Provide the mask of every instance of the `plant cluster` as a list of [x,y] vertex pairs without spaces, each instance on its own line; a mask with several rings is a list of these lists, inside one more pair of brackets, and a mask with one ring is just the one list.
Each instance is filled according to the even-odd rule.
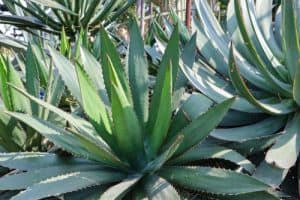
[[193,1],[196,10],[192,26],[193,36],[172,10],[169,17],[159,16],[153,20],[144,41],[135,18],[128,23],[129,43],[108,31],[106,26],[127,10],[135,1],[78,0],[74,1],[64,0],[3,0],[13,15],[0,17],[0,22],[12,24],[27,30],[31,28],[47,32],[46,36],[38,31],[27,32],[29,41],[18,45],[16,41],[10,40],[6,44],[17,47],[10,55],[0,55],[0,199],[23,200],[56,199],[74,200],[149,199],[254,200],[275,200],[299,197],[300,171],[299,155],[300,143],[300,47],[299,43],[300,19],[300,2],[295,0],[276,2],[272,0],[257,1],[251,0],[238,0],[222,1],[227,7],[227,20],[218,21],[206,0]]

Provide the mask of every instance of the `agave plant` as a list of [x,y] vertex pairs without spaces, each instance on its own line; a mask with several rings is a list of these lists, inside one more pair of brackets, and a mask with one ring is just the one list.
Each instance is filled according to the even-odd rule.
[[[148,73],[148,67],[144,52],[143,42],[136,22],[132,22],[130,30],[132,39],[130,43],[127,67],[123,68],[121,61],[113,44],[105,31],[101,29],[101,64],[85,49],[81,47],[79,60],[73,64],[55,50],[50,49],[53,61],[68,88],[80,104],[85,114],[84,118],[66,112],[27,93],[22,89],[13,87],[19,92],[46,109],[57,114],[68,121],[69,127],[62,128],[50,122],[35,116],[13,112],[6,112],[11,116],[32,127],[59,147],[73,155],[64,154],[58,155],[51,153],[20,153],[0,154],[0,165],[13,169],[17,169],[19,173],[11,174],[0,178],[0,190],[24,190],[10,199],[29,199],[34,200],[64,194],[64,199],[87,199],[91,198],[110,199],[179,199],[193,190],[216,195],[217,199],[240,198],[278,199],[266,191],[271,187],[250,176],[233,170],[219,168],[202,165],[196,161],[208,158],[221,158],[230,160],[247,171],[252,171],[255,165],[236,152],[217,145],[206,145],[210,142],[202,143],[210,132],[221,120],[233,103],[234,99],[229,99],[211,108],[206,107],[200,115],[192,117],[185,115],[185,108],[194,109],[188,99],[178,110],[176,85],[178,85],[177,77],[179,60],[179,41],[178,27],[173,33],[161,63],[156,82],[149,104]],[[195,98],[200,96],[191,95]]]
[[[0,144],[7,152],[24,151],[42,150],[42,138],[38,133],[28,126],[25,126],[19,123],[13,118],[2,112],[5,110],[18,112],[22,112],[47,119],[54,122],[55,117],[44,109],[39,107],[36,103],[32,103],[26,98],[10,88],[8,84],[12,84],[27,91],[30,94],[38,98],[41,98],[54,105],[58,105],[61,96],[64,90],[64,84],[59,76],[53,75],[52,71],[52,67],[48,67],[49,62],[46,59],[38,44],[31,44],[28,48],[25,58],[25,64],[19,59],[17,59],[18,66],[13,65],[12,61],[7,57],[0,55],[0,128]],[[25,72],[25,77],[23,77]]]
[[275,187],[279,186],[290,168],[296,165],[300,147],[299,89],[300,79],[300,65],[299,61],[300,51],[299,45],[300,9],[300,2],[295,0],[283,1],[276,11],[276,16],[273,20],[273,1],[233,0],[229,2],[227,13],[227,28],[223,29],[214,16],[207,1],[194,1],[197,9],[197,15],[194,19],[193,26],[198,35],[197,46],[201,54],[193,71],[187,67],[182,68],[186,76],[195,88],[216,102],[220,102],[237,94],[238,96],[231,109],[221,124],[223,127],[212,132],[211,136],[227,143],[231,147],[246,155],[261,152],[271,146],[265,156],[265,162],[261,163],[255,173],[256,176]]
[[116,1],[104,0],[79,0],[73,1],[69,0],[65,1],[55,0],[26,0],[25,3],[21,0],[5,0],[3,1],[13,15],[0,15],[0,22],[2,23],[14,25],[26,30],[33,29],[39,30],[52,33],[59,35],[64,26],[67,35],[73,37],[75,33],[80,31],[81,28],[87,29],[94,34],[103,25],[108,25],[125,12],[135,1],[133,0],[120,0]]

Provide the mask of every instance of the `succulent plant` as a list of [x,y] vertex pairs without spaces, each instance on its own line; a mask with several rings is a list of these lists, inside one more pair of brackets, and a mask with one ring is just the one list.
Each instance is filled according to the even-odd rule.
[[46,58],[38,44],[30,44],[28,47],[25,57],[25,64],[20,57],[12,63],[11,58],[0,55],[0,134],[0,145],[8,152],[42,150],[42,137],[34,130],[28,126],[18,123],[18,121],[4,113],[3,110],[23,112],[35,116],[39,116],[50,121],[55,121],[55,117],[44,109],[39,107],[36,103],[32,103],[25,97],[8,86],[12,84],[27,91],[30,94],[38,98],[40,98],[54,105],[58,105],[61,96],[64,90],[64,84],[59,76],[55,76],[54,77],[52,67],[47,66],[52,64]]
[[1,23],[14,25],[20,28],[27,30],[33,29],[53,33],[59,35],[62,29],[64,28],[68,36],[73,37],[76,32],[79,32],[81,28],[88,29],[90,33],[96,33],[102,25],[108,25],[125,12],[135,1],[133,0],[125,1],[127,0],[118,0],[114,1],[106,0],[78,0],[74,1],[70,0],[63,1],[59,0],[29,0],[25,3],[21,0],[5,0],[3,1],[13,15],[0,15],[0,21]]
[[[295,0],[282,1],[277,10],[273,11],[273,1],[233,0],[229,2],[227,13],[227,24],[225,30],[217,21],[207,2],[207,1],[195,1],[197,13],[193,21],[193,31],[197,33],[197,46],[201,54],[193,69],[186,67],[181,68],[192,85],[215,102],[219,102],[234,96],[238,96],[220,127],[211,133],[212,137],[223,141],[226,146],[235,149],[244,155],[249,155],[263,152],[267,149],[265,159],[258,167],[254,175],[277,188],[286,176],[289,169],[296,166],[300,147],[300,121],[299,104],[300,65],[299,61],[300,51],[299,45],[300,9],[300,2]],[[273,12],[277,13],[273,19]],[[298,180],[300,175],[298,172]]]
[[[131,38],[126,68],[123,67],[115,47],[105,31],[101,29],[101,64],[85,49],[81,47],[79,59],[73,64],[55,50],[50,48],[50,53],[57,68],[70,92],[78,101],[84,111],[84,118],[66,112],[27,93],[22,89],[12,86],[17,91],[41,106],[67,120],[69,125],[65,129],[38,117],[16,112],[6,112],[11,116],[29,125],[62,149],[71,154],[35,153],[28,152],[18,153],[0,154],[0,165],[18,171],[0,178],[0,190],[24,190],[10,198],[14,200],[23,199],[38,199],[65,194],[63,199],[88,199],[93,198],[104,199],[180,199],[193,191],[214,194],[217,199],[260,197],[268,199],[278,199],[266,191],[271,187],[248,175],[229,168],[225,169],[201,164],[200,160],[212,158],[218,158],[228,160],[233,164],[240,166],[247,171],[252,171],[254,166],[250,161],[236,152],[216,144],[207,145],[209,141],[203,142],[208,135],[221,120],[233,103],[235,99],[229,99],[211,108],[207,107],[197,116],[191,117],[185,114],[185,108],[194,109],[189,102],[190,98],[182,103],[178,109],[178,99],[182,93],[177,91],[178,82],[177,78],[179,61],[179,40],[178,27],[174,31],[160,65],[153,93],[148,90],[148,65],[144,53],[143,42],[137,25],[135,21],[130,24],[130,32]],[[201,95],[192,95],[191,98],[201,98]]]

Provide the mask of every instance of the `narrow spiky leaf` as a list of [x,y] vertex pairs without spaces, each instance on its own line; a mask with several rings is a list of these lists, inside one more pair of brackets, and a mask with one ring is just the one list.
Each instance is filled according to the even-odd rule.
[[114,137],[116,138],[120,152],[132,162],[132,164],[139,164],[135,161],[141,161],[143,155],[143,133],[139,122],[136,113],[135,113],[132,105],[129,101],[123,89],[114,67],[110,61],[109,68],[110,79],[112,87],[111,94],[112,114],[114,126],[115,133]]
[[164,73],[162,79],[158,79],[156,84],[160,86],[160,88],[156,86],[152,100],[148,126],[150,141],[151,154],[156,154],[158,150],[163,142],[167,134],[169,128],[172,115],[172,85],[173,81],[172,72],[172,66],[170,62],[165,71],[160,71]]
[[82,101],[79,84],[78,81],[75,68],[73,64],[69,61],[62,55],[54,49],[53,48],[49,48],[49,51],[51,56],[53,60],[54,65],[56,66],[65,84],[75,98],[81,103]]
[[128,62],[128,69],[129,81],[132,93],[134,108],[140,121],[142,126],[147,122],[148,118],[148,79],[148,66],[146,58],[144,53],[144,49],[143,40],[140,33],[139,28],[136,21],[132,19],[130,26],[130,34],[131,38],[129,47]]
[[126,78],[125,72],[123,67],[118,53],[113,43],[109,37],[103,27],[100,31],[101,41],[101,61],[104,81],[109,98],[111,95],[111,87],[112,89],[109,72],[109,69],[110,61],[114,67],[118,77],[120,80],[122,87],[125,92],[126,96],[131,103],[133,101],[132,100],[130,88],[128,82]]
[[178,149],[176,153],[176,155],[183,153],[199,143],[205,139],[209,134],[221,121],[234,102],[235,98],[233,98],[225,101],[208,110],[207,112],[201,115],[191,122],[189,125],[179,132],[181,134],[185,137],[182,143]]
[[7,109],[11,111],[13,110],[10,93],[8,87],[7,83],[8,81],[7,73],[8,73],[6,64],[5,59],[1,54],[0,57],[0,86],[1,86],[0,90],[2,99],[4,104],[6,108]]
[[109,150],[99,146],[95,143],[89,139],[84,137],[79,134],[71,133],[44,120],[39,119],[33,117],[26,114],[16,113],[7,113],[10,115],[23,122],[27,124],[54,143],[58,146],[73,154],[92,160],[98,161],[106,164],[112,166],[118,166],[122,165],[121,163]]
[[77,64],[76,67],[77,76],[80,89],[80,92],[82,101],[82,105],[85,112],[89,118],[91,122],[100,135],[110,144],[112,141],[111,135],[111,130],[110,119],[104,104],[98,95],[97,91],[94,86],[85,72],[79,64]]
[[95,86],[101,99],[106,106],[110,105],[107,92],[105,88],[103,77],[102,69],[100,64],[92,54],[86,49],[82,47],[80,49],[80,56],[82,63],[84,69],[87,74]]
[[[32,47],[30,44],[29,46],[26,53],[26,85],[25,85],[28,92],[30,94],[34,96],[39,97],[40,93],[39,94],[40,88],[40,81],[39,77],[38,64],[35,57],[33,53]],[[36,116],[37,116],[39,112],[39,108],[37,104],[35,102],[31,102],[32,114]]]
[[[11,62],[7,59],[6,61],[2,56],[0,66],[3,69],[0,69],[1,71],[1,77],[6,75],[6,79],[5,77],[4,79],[1,84],[2,86],[2,91],[0,92],[4,92],[5,99],[4,102],[10,106],[6,109],[11,109],[11,111],[20,111],[25,112],[29,114],[31,114],[31,109],[30,102],[23,96],[11,88],[7,87],[8,83],[12,84],[24,90],[25,88],[22,82],[21,78],[18,73],[14,68]],[[3,81],[7,81],[5,84]]]
[[65,31],[65,30],[64,26],[61,33],[61,40],[60,49],[60,53],[65,56],[69,56],[70,50],[70,44]]
[[282,45],[284,50],[285,56],[285,60],[286,66],[290,74],[291,81],[292,79],[293,81],[295,77],[296,79],[296,73],[300,67],[299,61],[300,57],[300,47],[299,42],[295,42],[295,41],[299,41],[299,37],[297,20],[296,7],[295,2],[297,2],[293,0],[289,0],[287,1],[282,1],[282,11],[283,15],[282,20]]

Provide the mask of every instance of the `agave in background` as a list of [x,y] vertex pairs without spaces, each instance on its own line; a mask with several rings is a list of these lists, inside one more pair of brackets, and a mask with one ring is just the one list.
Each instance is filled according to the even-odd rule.
[[[219,102],[236,95],[238,96],[231,109],[221,124],[223,127],[212,132],[211,136],[221,140],[226,145],[237,150],[245,155],[250,155],[264,151],[268,147],[272,147],[266,152],[265,159],[259,166],[254,175],[264,181],[276,187],[280,185],[291,168],[293,187],[289,187],[296,196],[297,172],[294,168],[297,164],[300,146],[300,65],[299,61],[300,51],[299,45],[300,15],[300,1],[291,0],[283,1],[274,12],[272,0],[257,1],[249,0],[231,0],[228,5],[227,16],[227,29],[223,29],[214,16],[206,0],[195,1],[197,13],[193,22],[193,27],[198,36],[197,46],[201,54],[193,70],[187,67],[182,69],[193,86],[215,102]],[[272,18],[275,11],[276,16]],[[298,171],[298,181],[300,176]]]
[[2,111],[6,110],[8,111],[23,112],[33,116],[37,116],[51,121],[55,120],[54,116],[49,114],[46,110],[40,107],[35,103],[31,103],[28,99],[18,93],[8,86],[12,84],[27,91],[30,94],[38,98],[40,98],[54,105],[58,105],[64,89],[64,85],[60,77],[60,76],[53,74],[52,63],[48,60],[38,44],[30,44],[28,47],[25,57],[25,64],[19,56],[13,61],[6,56],[0,55],[0,109],[0,145],[8,152],[42,150],[42,137],[28,126],[22,125]]
[[88,29],[90,33],[96,33],[102,25],[107,26],[118,17],[126,12],[129,7],[134,4],[135,0],[118,0],[114,1],[108,0],[68,0],[64,1],[58,0],[26,0],[25,3],[21,0],[5,0],[3,1],[13,15],[0,15],[0,21],[1,23],[14,25],[22,29],[32,32],[33,29],[52,33],[59,35],[62,29],[64,28],[68,36],[73,37],[76,32],[79,32],[81,28]]
[[143,42],[136,23],[132,22],[130,30],[132,39],[130,43],[127,66],[123,68],[121,61],[113,44],[105,31],[101,29],[101,66],[97,61],[86,49],[80,48],[80,57],[74,65],[54,49],[50,49],[50,54],[64,81],[73,96],[77,99],[85,113],[85,118],[81,118],[73,114],[68,113],[27,93],[22,89],[13,87],[19,92],[46,109],[57,114],[67,120],[69,125],[65,128],[61,128],[50,122],[35,116],[13,112],[7,113],[32,127],[59,147],[73,155],[71,156],[48,153],[20,153],[0,154],[0,165],[13,169],[21,170],[22,172],[5,176],[0,179],[0,190],[23,190],[11,199],[15,200],[28,199],[34,200],[64,194],[64,199],[87,199],[91,198],[110,199],[180,199],[191,191],[198,191],[212,195],[219,199],[245,199],[249,198],[266,199],[278,199],[268,192],[269,186],[248,175],[233,170],[210,167],[197,162],[204,159],[215,158],[226,159],[248,171],[253,171],[254,165],[248,160],[236,152],[214,144],[208,145],[209,141],[203,142],[210,132],[221,120],[233,103],[234,99],[229,99],[213,107],[204,109],[202,113],[194,118],[185,114],[185,108],[194,109],[190,103],[191,99],[183,102],[182,106],[178,109],[177,91],[178,82],[177,77],[179,61],[179,42],[178,27],[174,30],[160,66],[150,104],[149,100],[148,77],[148,65],[144,55]]

